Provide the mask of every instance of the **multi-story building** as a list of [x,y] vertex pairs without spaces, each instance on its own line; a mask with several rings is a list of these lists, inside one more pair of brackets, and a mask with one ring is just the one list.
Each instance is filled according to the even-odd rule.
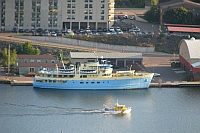
[[23,29],[23,30],[28,29],[40,29],[38,28],[47,29],[56,29],[60,30],[65,29],[84,29],[88,27],[95,29],[99,27],[103,28],[107,28],[113,25],[114,21],[114,0],[0,0],[0,15],[1,13],[0,22],[0,30],[10,31],[14,28]]

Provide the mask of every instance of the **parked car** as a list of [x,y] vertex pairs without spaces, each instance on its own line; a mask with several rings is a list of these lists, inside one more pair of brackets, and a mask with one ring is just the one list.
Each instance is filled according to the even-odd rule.
[[23,29],[19,29],[19,33],[23,33],[25,31]]
[[44,34],[44,36],[50,36],[50,33],[47,31],[45,31]]
[[51,36],[52,36],[56,37],[57,35],[57,33],[53,32],[52,31]]
[[147,35],[149,33],[146,31],[142,31],[143,36],[144,35]]
[[67,29],[67,33],[70,33],[72,30],[71,29]]
[[126,27],[122,27],[122,31],[126,32],[127,30],[127,28]]
[[24,31],[25,33],[29,33],[31,31],[29,29],[25,29]]
[[97,30],[97,32],[102,32],[103,31],[102,28],[99,27]]
[[91,32],[90,28],[86,28],[86,30],[84,30],[88,33]]
[[113,27],[109,27],[109,31],[111,32],[115,31]]
[[121,31],[120,27],[116,27],[115,30],[116,32]]
[[129,19],[131,20],[135,20],[135,16],[130,16]]
[[116,35],[118,33],[114,31],[111,32],[112,35]]
[[107,32],[108,31],[107,28],[103,28],[103,32]]
[[57,32],[57,36],[62,36],[63,35],[62,32]]
[[123,32],[124,31],[121,30],[117,31],[117,34],[123,34]]
[[107,35],[111,35],[111,32],[107,31],[106,34]]
[[140,29],[138,28],[133,28],[129,29],[129,32],[140,32]]
[[123,17],[124,19],[128,19],[128,15],[124,15]]

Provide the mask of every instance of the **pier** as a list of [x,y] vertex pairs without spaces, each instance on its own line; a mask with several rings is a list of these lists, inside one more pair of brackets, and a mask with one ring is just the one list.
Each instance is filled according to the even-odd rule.
[[185,81],[181,82],[168,82],[156,83],[152,83],[150,84],[150,88],[155,87],[200,87],[200,82],[188,82]]
[[[167,82],[158,83],[154,82],[150,83],[150,84],[149,88],[158,87],[200,87],[200,82],[189,82],[185,81],[175,82],[171,82],[167,81]],[[32,86],[33,84],[33,80],[23,80],[25,81],[19,80],[15,80],[8,78],[3,78],[5,79],[0,79],[0,83],[5,84],[10,84],[12,86]]]

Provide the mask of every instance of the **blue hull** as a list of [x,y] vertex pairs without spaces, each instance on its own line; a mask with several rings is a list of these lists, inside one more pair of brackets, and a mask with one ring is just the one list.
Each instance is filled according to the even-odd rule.
[[62,89],[79,90],[110,90],[127,89],[133,89],[148,88],[151,82],[152,78],[153,77],[148,77],[144,78],[139,78],[121,79],[114,79],[96,80],[69,80],[65,83],[62,84],[54,83],[36,82],[34,79],[33,86],[33,87],[38,88],[58,89]]

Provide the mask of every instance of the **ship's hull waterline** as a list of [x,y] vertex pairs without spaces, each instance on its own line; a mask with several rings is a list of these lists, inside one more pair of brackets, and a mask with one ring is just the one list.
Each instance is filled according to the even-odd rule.
[[33,87],[36,88],[41,88],[46,89],[44,88],[51,89],[60,89],[79,90],[109,90],[128,89],[137,89],[148,88],[152,79],[153,75],[151,74],[149,74],[149,76],[138,78],[125,78],[119,79],[121,78],[116,78],[112,79],[112,78],[105,79],[99,80],[101,79],[90,79],[72,80],[73,79],[63,80],[66,83],[54,83],[53,79],[51,83],[47,82],[36,82],[37,79],[34,80]]

